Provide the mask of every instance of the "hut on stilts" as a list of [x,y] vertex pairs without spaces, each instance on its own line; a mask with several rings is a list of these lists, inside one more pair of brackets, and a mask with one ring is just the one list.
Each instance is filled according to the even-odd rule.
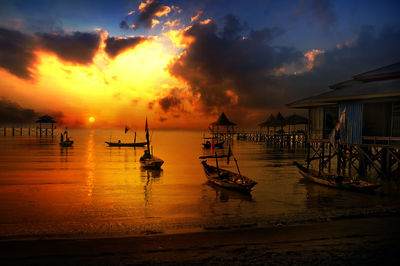
[[234,134],[235,134],[235,129],[236,123],[233,122],[228,119],[226,115],[222,112],[218,119],[214,122],[209,125],[210,132],[214,138],[219,139],[232,139]]
[[306,162],[307,168],[315,168],[320,172],[336,172],[336,175],[372,180],[400,177],[400,62],[354,76],[349,80],[329,86],[329,91],[288,104],[289,107],[307,109],[309,114],[307,150],[307,158]]

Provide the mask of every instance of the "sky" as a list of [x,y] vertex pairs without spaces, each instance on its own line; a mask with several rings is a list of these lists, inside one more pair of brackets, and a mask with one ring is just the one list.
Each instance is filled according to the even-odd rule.
[[255,1],[234,0],[176,1],[149,0],[139,1],[75,1],[15,1],[1,0],[0,5],[0,124],[20,124],[32,122],[37,116],[48,114],[54,117],[60,125],[75,127],[124,127],[142,128],[146,115],[153,128],[204,129],[223,112],[241,127],[252,127],[279,111],[286,115],[299,111],[288,109],[285,104],[326,91],[330,85],[349,79],[354,75],[400,61],[400,15],[400,1],[331,1],[327,0]]

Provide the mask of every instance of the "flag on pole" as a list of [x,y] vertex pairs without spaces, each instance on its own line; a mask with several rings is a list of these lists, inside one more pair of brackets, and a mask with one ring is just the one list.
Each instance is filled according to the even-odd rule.
[[[333,128],[329,138],[331,143],[333,144],[337,143],[340,139],[346,136],[347,136],[347,130],[346,111],[346,107],[344,107],[339,117],[337,125]],[[342,133],[341,130],[341,126],[342,128]]]
[[125,128],[125,135],[129,130],[130,128],[127,126]]

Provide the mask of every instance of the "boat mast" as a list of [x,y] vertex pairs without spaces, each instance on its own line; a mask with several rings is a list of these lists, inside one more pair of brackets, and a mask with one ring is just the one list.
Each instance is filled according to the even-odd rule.
[[136,143],[136,130],[134,133],[134,143]]
[[217,152],[215,152],[216,164],[218,176],[220,176],[219,166],[218,163],[218,159]]
[[145,129],[146,133],[147,147],[148,152],[150,155],[150,145],[149,136],[148,125],[147,118],[146,116],[146,120]]

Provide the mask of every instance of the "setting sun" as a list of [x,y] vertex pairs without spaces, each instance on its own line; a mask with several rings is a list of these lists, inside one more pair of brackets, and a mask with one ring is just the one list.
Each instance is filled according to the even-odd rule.
[[89,121],[90,123],[94,123],[95,121],[95,119],[92,115],[90,118],[89,116]]

